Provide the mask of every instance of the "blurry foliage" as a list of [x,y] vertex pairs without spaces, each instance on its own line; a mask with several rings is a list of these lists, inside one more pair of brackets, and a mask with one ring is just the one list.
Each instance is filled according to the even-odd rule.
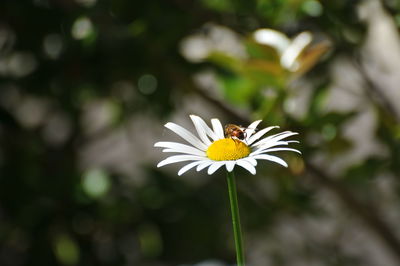
[[[306,163],[321,152],[330,158],[344,154],[353,148],[353,143],[343,133],[342,128],[357,115],[356,111],[342,112],[326,111],[325,106],[332,82],[329,71],[336,58],[342,56],[355,57],[365,38],[365,27],[356,16],[358,1],[271,0],[130,1],[126,0],[100,1],[93,0],[59,1],[40,0],[28,1],[4,0],[0,5],[0,265],[174,265],[216,258],[227,263],[234,262],[227,197],[223,175],[217,175],[200,185],[195,185],[155,169],[155,162],[148,162],[138,173],[144,181],[134,185],[126,181],[133,178],[107,168],[82,169],[80,155],[84,144],[102,136],[105,128],[111,131],[127,125],[133,115],[148,115],[163,121],[180,109],[187,95],[202,95],[201,89],[187,80],[203,69],[212,69],[223,103],[248,114],[247,120],[257,119],[299,132],[304,160],[295,155],[285,155],[291,167],[282,170],[274,165],[260,165],[257,177],[249,177],[241,171],[242,179],[238,180],[244,228],[250,235],[265,234],[274,238],[273,225],[287,215],[302,217],[308,215],[322,216],[325,212],[314,203],[318,189],[308,184]],[[386,149],[386,157],[370,156],[336,173],[342,183],[356,198],[369,202],[369,193],[375,190],[373,183],[383,173],[397,176],[400,171],[400,128],[394,116],[377,103],[371,102],[377,118],[376,136]],[[208,30],[203,26],[210,22],[225,26],[238,35],[245,57],[237,57],[220,50],[210,51],[202,62],[192,63],[180,54],[183,38]],[[275,48],[255,41],[252,35],[256,29],[267,27],[284,32],[291,41],[302,31],[311,31],[316,38],[297,57],[301,67],[294,72],[282,66],[281,55]],[[362,265],[361,258],[344,253],[335,243],[321,243],[311,240],[305,244],[304,253],[325,261],[325,265]],[[306,79],[313,87],[303,115],[298,117],[290,113],[289,97],[296,97],[296,84]],[[284,250],[279,248],[266,254],[275,265],[292,265]],[[91,104],[102,106],[93,115],[103,111],[109,115],[100,123],[96,117],[83,118]],[[385,7],[399,25],[399,1],[383,1]],[[152,128],[162,128],[161,121]]]

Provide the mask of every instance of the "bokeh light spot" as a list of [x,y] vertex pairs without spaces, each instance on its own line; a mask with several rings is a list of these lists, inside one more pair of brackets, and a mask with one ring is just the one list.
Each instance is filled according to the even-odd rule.
[[60,35],[58,34],[50,34],[45,37],[43,43],[43,49],[45,53],[49,58],[53,59],[57,59],[62,51],[64,45]]
[[57,258],[62,264],[67,265],[76,265],[79,259],[79,248],[76,243],[72,238],[67,235],[64,234],[58,235],[55,240],[55,253]]
[[323,11],[323,6],[318,1],[314,0],[307,0],[309,1],[305,1],[302,6],[303,11],[309,15],[310,16],[316,17],[321,15]]
[[130,30],[133,36],[137,36],[146,31],[147,26],[143,20],[136,20],[130,24]]
[[100,169],[93,169],[88,171],[84,174],[83,179],[82,185],[84,190],[86,194],[93,198],[98,198],[106,194],[110,187],[110,182],[108,174],[104,171]]
[[146,95],[150,95],[150,94],[154,93],[157,87],[157,80],[155,76],[148,74],[144,74],[146,75],[141,76],[138,81],[138,88],[140,92]]
[[32,73],[36,69],[38,65],[37,61],[35,57],[32,53],[28,52],[15,52],[1,60],[0,58],[0,74],[14,77],[19,78],[24,77]]
[[88,37],[94,32],[92,23],[90,19],[86,17],[80,17],[74,22],[71,32],[74,39],[80,40],[84,39]]

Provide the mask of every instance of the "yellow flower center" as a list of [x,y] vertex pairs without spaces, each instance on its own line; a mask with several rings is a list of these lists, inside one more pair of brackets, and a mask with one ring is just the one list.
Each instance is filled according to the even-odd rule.
[[224,138],[226,139],[221,139],[214,142],[209,146],[206,152],[207,157],[211,159],[216,161],[235,160],[245,157],[249,155],[251,151],[249,147],[243,142],[239,140],[230,138]]

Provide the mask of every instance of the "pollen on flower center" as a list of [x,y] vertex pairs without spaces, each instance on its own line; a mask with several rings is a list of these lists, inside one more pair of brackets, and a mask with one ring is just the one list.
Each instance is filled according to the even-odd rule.
[[217,161],[236,160],[245,157],[249,155],[251,151],[249,147],[243,142],[239,140],[230,138],[224,138],[226,139],[221,139],[214,142],[209,146],[206,152],[207,157],[213,160]]

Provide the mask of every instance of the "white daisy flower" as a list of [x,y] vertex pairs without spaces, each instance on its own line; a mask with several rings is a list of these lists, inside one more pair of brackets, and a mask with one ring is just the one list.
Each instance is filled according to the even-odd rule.
[[262,129],[256,132],[256,129],[261,120],[258,120],[252,123],[246,128],[240,128],[244,133],[240,138],[229,136],[225,136],[223,127],[221,123],[218,119],[211,119],[212,129],[205,123],[203,119],[195,115],[190,115],[196,130],[199,137],[197,137],[184,128],[172,122],[168,122],[165,126],[189,143],[190,145],[174,142],[158,142],[153,146],[164,148],[163,152],[177,153],[180,155],[173,155],[158,163],[157,167],[161,167],[169,164],[181,162],[191,162],[183,166],[178,172],[178,176],[195,167],[198,172],[208,167],[207,173],[211,175],[224,165],[229,173],[234,170],[235,165],[241,166],[255,176],[256,170],[257,160],[268,160],[279,164],[285,167],[288,166],[286,162],[280,158],[269,153],[279,151],[292,151],[300,153],[298,150],[286,147],[291,143],[298,143],[298,141],[292,140],[283,140],[299,133],[287,131],[261,138],[271,130],[279,127],[273,126]]

